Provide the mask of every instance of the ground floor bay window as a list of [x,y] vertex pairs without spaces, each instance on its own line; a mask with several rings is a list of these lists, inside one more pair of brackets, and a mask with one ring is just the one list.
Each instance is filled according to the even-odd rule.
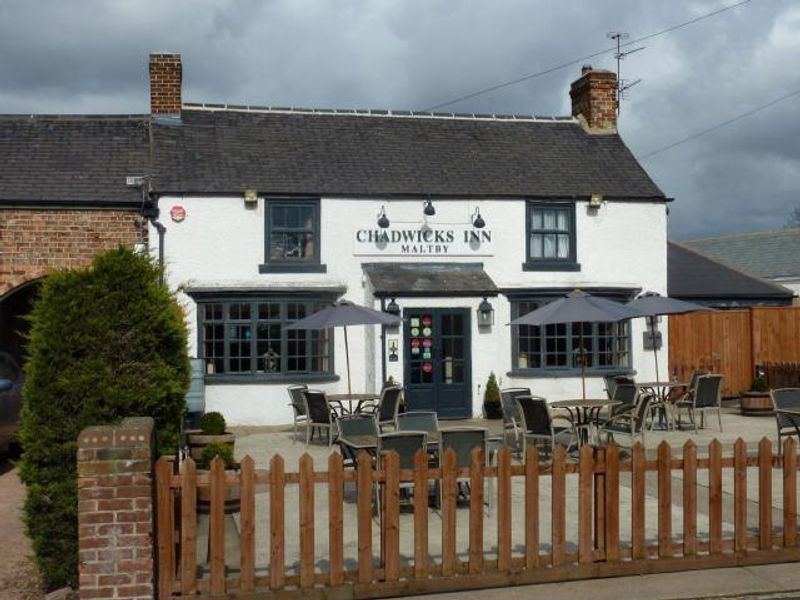
[[334,298],[309,298],[273,297],[247,298],[205,297],[197,300],[198,326],[198,354],[204,361],[207,380],[228,381],[238,379],[286,380],[299,381],[333,376],[333,333],[329,330],[286,330],[285,326],[319,311]]
[[[512,326],[512,372],[516,375],[547,375],[575,373],[581,369],[581,357],[585,356],[586,371],[601,373],[626,371],[631,369],[630,352],[631,348],[630,321],[616,323],[571,323],[541,326]],[[511,297],[511,320],[516,319],[558,298],[562,295]],[[581,352],[581,339],[583,343],[583,352]]]

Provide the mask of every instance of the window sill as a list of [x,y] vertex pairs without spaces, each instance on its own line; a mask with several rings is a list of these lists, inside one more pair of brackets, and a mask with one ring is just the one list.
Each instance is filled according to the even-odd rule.
[[522,271],[546,271],[553,272],[557,271],[568,272],[577,272],[581,270],[581,266],[580,263],[567,261],[561,262],[546,261],[540,262],[531,261],[522,263]]
[[[514,378],[525,379],[564,378],[572,378],[581,377],[582,373],[580,369],[519,369],[506,372],[506,376]],[[601,377],[612,374],[617,375],[634,375],[637,373],[632,369],[620,369],[608,368],[610,369],[586,370],[586,377]]]
[[340,380],[340,376],[332,373],[299,373],[297,374],[285,374],[267,375],[263,374],[249,375],[234,375],[230,374],[206,375],[205,380],[206,385],[243,385],[305,383],[328,383],[335,382]]
[[266,263],[259,265],[259,273],[263,274],[266,273],[327,273],[327,266],[323,264],[274,264]]

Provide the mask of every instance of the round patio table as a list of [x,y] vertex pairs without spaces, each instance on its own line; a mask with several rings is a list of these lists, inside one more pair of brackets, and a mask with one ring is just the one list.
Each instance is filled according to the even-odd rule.
[[[636,384],[638,388],[652,394],[656,401],[654,408],[659,410],[658,429],[665,430],[675,429],[675,420],[671,410],[673,401],[672,398],[672,391],[676,389],[689,387],[687,382],[656,381],[650,382],[639,382]],[[651,421],[650,430],[654,429],[656,425],[655,421]]]
[[620,404],[620,402],[606,398],[594,398],[590,399],[569,399],[552,402],[550,408],[562,408],[567,410],[578,435],[579,444],[582,445],[588,442],[590,430],[596,425],[600,411],[604,408],[614,406]]
[[[381,396],[380,393],[342,393],[338,394],[331,394],[325,395],[330,402],[348,402],[348,408],[347,412],[351,414],[357,412],[361,409],[363,403],[379,400]],[[356,404],[355,409],[353,406],[354,402]]]

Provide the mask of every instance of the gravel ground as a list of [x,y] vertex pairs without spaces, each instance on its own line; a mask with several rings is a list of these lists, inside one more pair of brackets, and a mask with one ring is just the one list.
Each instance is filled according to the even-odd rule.
[[24,496],[24,489],[11,462],[6,459],[0,459],[0,541],[0,600],[38,600],[44,597],[39,578],[35,568],[29,557],[31,553],[29,541],[25,535],[21,518],[21,507]]

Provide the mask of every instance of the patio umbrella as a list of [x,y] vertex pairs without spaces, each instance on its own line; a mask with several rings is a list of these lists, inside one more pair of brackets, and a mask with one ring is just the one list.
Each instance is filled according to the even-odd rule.
[[321,330],[336,327],[344,327],[344,333],[348,386],[348,394],[351,394],[350,369],[347,327],[353,325],[370,325],[374,324],[392,326],[400,323],[401,318],[347,301],[341,301],[332,304],[305,318],[288,325],[285,329],[290,330]]
[[[635,299],[627,303],[626,306],[636,308],[643,312],[649,319],[651,327],[651,331],[654,330],[655,317],[661,315],[680,314],[698,311],[714,310],[709,307],[661,295],[655,292],[645,292]],[[660,382],[659,375],[657,349],[655,343],[653,343],[653,350],[655,365],[656,383]]]
[[[579,322],[615,322],[646,315],[642,310],[610,300],[591,295],[577,289],[564,297],[543,306],[512,321],[509,325],[527,325],[538,326]],[[583,334],[583,328],[581,328],[580,335],[582,394],[585,400],[585,356]]]

